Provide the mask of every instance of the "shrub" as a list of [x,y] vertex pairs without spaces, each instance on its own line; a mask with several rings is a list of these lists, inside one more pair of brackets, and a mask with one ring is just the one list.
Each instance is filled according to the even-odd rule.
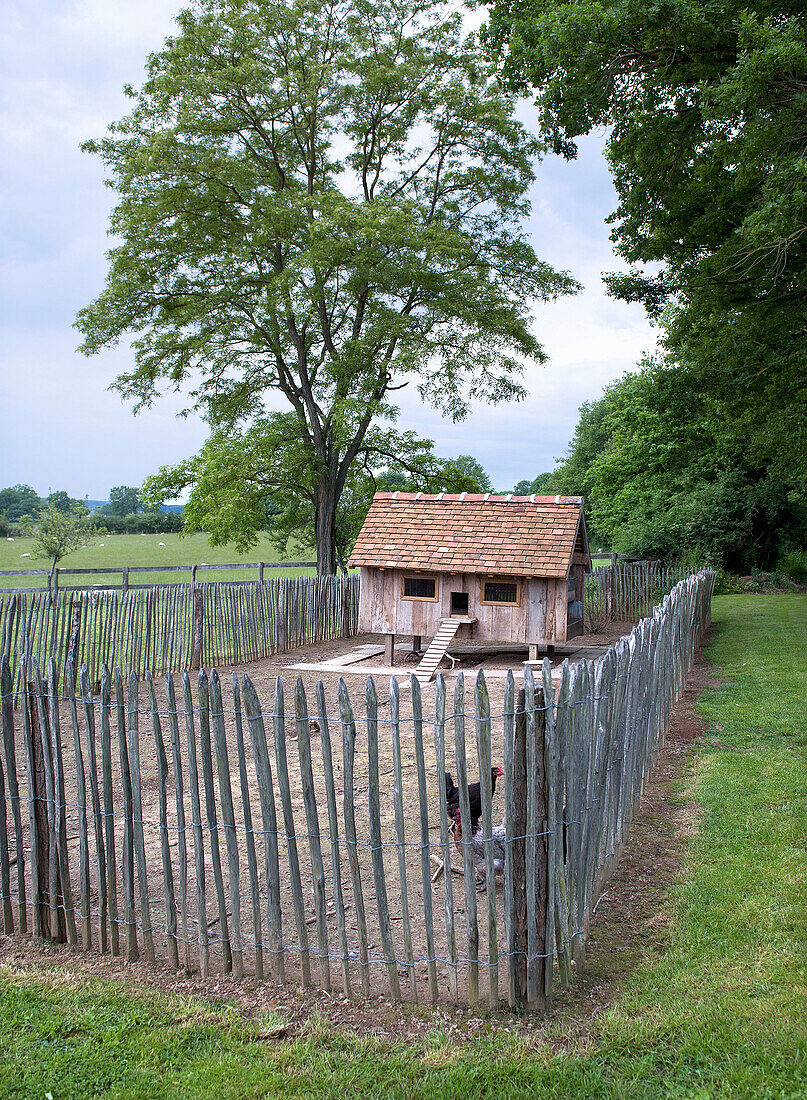
[[152,512],[133,514],[122,516],[105,515],[99,512],[95,512],[90,517],[93,523],[103,527],[109,532],[115,534],[162,534],[180,532],[183,528],[183,518],[180,513],[170,512]]
[[715,595],[734,594],[738,594],[746,591],[740,578],[736,575],[732,574],[719,567],[716,571]]
[[781,556],[777,564],[777,572],[783,574],[799,584],[807,584],[807,550],[793,550]]

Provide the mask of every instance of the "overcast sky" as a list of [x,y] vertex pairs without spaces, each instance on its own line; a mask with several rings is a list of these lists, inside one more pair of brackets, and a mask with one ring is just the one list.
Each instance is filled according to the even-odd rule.
[[[59,488],[79,497],[105,498],[112,484],[138,484],[160,465],[187,457],[198,449],[206,434],[201,421],[177,419],[180,399],[168,398],[136,417],[107,386],[128,363],[128,351],[120,348],[89,359],[75,352],[79,337],[72,325],[76,311],[100,293],[105,273],[106,225],[114,195],[103,186],[102,164],[79,150],[81,140],[102,135],[108,122],[126,113],[122,84],[140,82],[145,58],[171,31],[178,0],[6,0],[0,35],[0,409],[0,487],[26,481],[40,493]],[[604,221],[616,202],[598,140],[584,142],[576,163],[549,158],[539,166],[529,227],[537,253],[558,268],[570,270],[586,287],[580,296],[536,309],[535,330],[550,356],[549,364],[527,370],[528,397],[523,403],[477,409],[457,426],[422,406],[415,392],[401,391],[401,427],[434,439],[440,455],[474,454],[500,489],[550,468],[565,450],[576,422],[578,406],[632,366],[656,341],[642,309],[607,299],[600,274],[616,267]]]

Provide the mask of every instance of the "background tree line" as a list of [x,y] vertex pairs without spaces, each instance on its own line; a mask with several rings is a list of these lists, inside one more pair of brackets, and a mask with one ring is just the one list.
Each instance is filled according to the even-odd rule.
[[24,483],[0,489],[0,535],[24,534],[38,528],[47,517],[69,517],[77,521],[81,520],[84,528],[89,531],[95,528],[102,528],[111,533],[165,533],[183,530],[182,514],[146,504],[141,498],[139,489],[129,486],[116,486],[111,489],[109,502],[91,509],[86,499],[73,498],[64,490],[54,491],[41,498],[32,487]]
[[670,556],[702,549],[730,569],[769,568],[807,545],[807,191],[807,11],[787,0],[658,0],[493,0],[484,34],[510,88],[535,97],[541,134],[556,154],[573,159],[578,137],[603,128],[618,204],[610,219],[614,247],[627,269],[605,277],[613,296],[642,303],[661,329],[660,354],[585,406],[568,455],[551,477],[551,484],[586,496],[597,538],[624,552]]
[[793,560],[807,544],[807,508],[772,465],[758,462],[748,451],[745,439],[715,405],[712,394],[695,386],[686,373],[652,361],[607,387],[600,399],[584,404],[567,454],[552,471],[518,483],[514,491],[574,494],[584,496],[592,544],[634,556],[671,559],[686,556],[708,561],[736,573],[780,568],[793,572]]

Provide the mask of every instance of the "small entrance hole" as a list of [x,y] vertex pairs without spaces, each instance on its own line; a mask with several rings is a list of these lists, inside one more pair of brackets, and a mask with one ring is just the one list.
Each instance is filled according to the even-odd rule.
[[467,615],[469,610],[469,596],[467,592],[451,592],[451,615]]

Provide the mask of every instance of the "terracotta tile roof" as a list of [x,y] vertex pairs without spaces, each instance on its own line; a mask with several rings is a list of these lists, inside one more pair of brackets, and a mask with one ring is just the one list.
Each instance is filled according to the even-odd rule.
[[566,577],[582,510],[582,498],[501,495],[495,494],[418,494],[397,492],[376,494],[349,561],[349,567],[369,566],[443,572],[490,573],[526,576]]

